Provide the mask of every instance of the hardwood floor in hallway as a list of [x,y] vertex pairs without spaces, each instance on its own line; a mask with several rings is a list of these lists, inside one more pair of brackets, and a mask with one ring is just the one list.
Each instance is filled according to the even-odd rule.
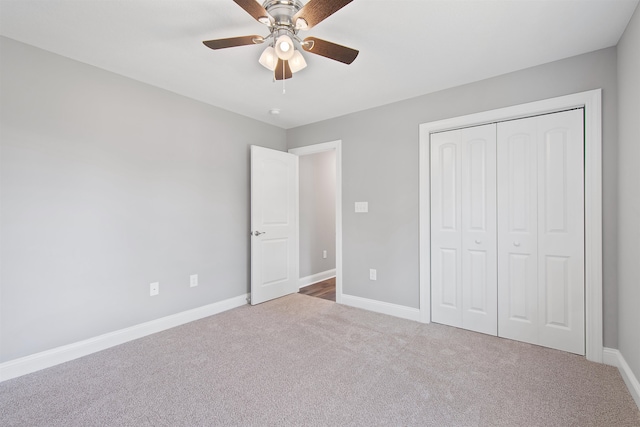
[[336,281],[335,277],[304,287],[299,290],[299,293],[310,296],[332,301],[336,302]]

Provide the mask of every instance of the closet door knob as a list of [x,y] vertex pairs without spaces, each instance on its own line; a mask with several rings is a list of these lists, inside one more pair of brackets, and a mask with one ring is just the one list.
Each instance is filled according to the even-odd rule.
[[520,246],[520,242],[515,241],[513,244],[514,246],[518,247]]
[[475,240],[476,245],[477,244],[481,244],[481,240]]

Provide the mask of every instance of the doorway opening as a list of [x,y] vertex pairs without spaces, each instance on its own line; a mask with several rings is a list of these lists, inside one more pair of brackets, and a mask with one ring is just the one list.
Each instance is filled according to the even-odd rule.
[[342,219],[341,140],[290,149],[289,153],[299,156],[299,234],[300,238],[299,249],[300,260],[299,287],[303,289],[303,293],[321,297],[342,303]]

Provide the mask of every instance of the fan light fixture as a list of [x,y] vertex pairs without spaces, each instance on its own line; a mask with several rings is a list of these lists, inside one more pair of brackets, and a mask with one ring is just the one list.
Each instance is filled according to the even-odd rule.
[[288,65],[291,73],[295,73],[305,68],[307,64],[303,56],[300,51],[295,49],[292,39],[287,35],[281,35],[275,43],[275,49],[273,46],[269,46],[264,50],[259,59],[260,64],[271,71],[275,71],[279,60],[288,61]]
[[259,59],[259,63],[263,66],[271,71],[274,71],[276,67],[278,58],[276,54],[275,50],[272,46],[268,46],[261,55]]
[[301,70],[307,66],[307,64],[304,58],[300,52],[296,50],[293,55],[289,62],[290,69],[292,73],[296,73],[296,72]]
[[292,39],[287,35],[282,35],[276,40],[275,47],[275,51],[278,57],[283,60],[289,60],[294,54],[294,47]]

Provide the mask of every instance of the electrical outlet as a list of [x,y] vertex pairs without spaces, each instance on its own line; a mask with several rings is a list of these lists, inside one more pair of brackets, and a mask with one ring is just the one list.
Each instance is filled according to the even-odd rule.
[[327,250],[323,250],[322,255],[323,259],[326,259],[327,257]]
[[198,275],[196,274],[192,275],[190,275],[190,287],[194,287],[198,286]]
[[355,202],[355,212],[358,213],[367,213],[368,211],[368,202]]
[[154,282],[150,284],[150,296],[154,296],[159,294],[159,282]]
[[370,280],[374,281],[377,280],[377,270],[375,269],[370,269],[370,273],[369,276]]

